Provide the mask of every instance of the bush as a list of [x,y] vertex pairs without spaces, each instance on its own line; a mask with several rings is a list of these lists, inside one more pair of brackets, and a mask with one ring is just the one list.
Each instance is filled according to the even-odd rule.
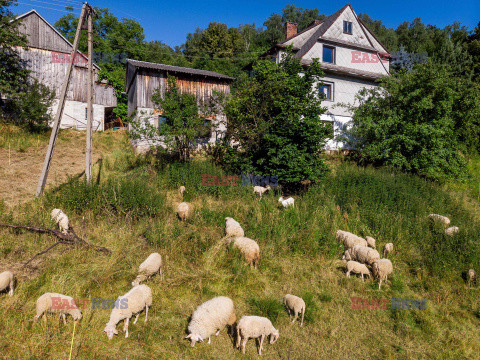
[[274,326],[278,318],[281,313],[285,312],[284,306],[279,300],[272,297],[266,297],[262,299],[258,299],[252,298],[248,299],[248,302],[251,308],[252,313],[258,316],[262,316],[267,318],[271,321]]

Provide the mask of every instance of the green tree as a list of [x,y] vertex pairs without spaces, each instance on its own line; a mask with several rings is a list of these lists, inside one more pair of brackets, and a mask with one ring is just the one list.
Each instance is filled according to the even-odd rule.
[[315,181],[321,178],[327,169],[318,154],[328,135],[328,127],[318,119],[325,110],[321,105],[321,99],[318,95],[317,82],[322,73],[317,60],[311,66],[304,70],[299,61],[290,54],[280,65],[270,61],[260,60],[254,66],[254,76],[245,80],[236,89],[227,101],[225,109],[228,120],[226,143],[220,149],[226,152],[221,161],[229,170],[276,176],[285,184],[293,184],[303,180]]

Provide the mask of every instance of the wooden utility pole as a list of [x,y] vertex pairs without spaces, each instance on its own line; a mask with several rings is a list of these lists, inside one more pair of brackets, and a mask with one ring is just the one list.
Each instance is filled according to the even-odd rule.
[[93,64],[93,10],[90,6],[88,14],[88,78],[87,99],[88,103],[87,107],[86,150],[86,165],[85,170],[86,180],[89,185],[91,182],[92,154],[92,133],[93,111],[93,100],[94,92],[93,83],[94,79]]
[[60,124],[64,109],[67,91],[69,86],[74,63],[75,56],[77,55],[78,46],[82,27],[87,9],[90,6],[85,2],[82,7],[81,14],[79,20],[73,45],[73,48],[65,79],[62,88],[54,123],[53,125],[49,143],[40,178],[37,186],[36,195],[37,197],[42,194],[45,186],[52,158]]

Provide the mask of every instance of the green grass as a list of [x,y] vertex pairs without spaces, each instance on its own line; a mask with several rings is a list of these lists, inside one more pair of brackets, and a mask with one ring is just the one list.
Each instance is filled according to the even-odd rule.
[[[248,187],[205,187],[201,185],[201,174],[225,175],[223,171],[202,158],[189,164],[171,164],[136,157],[130,152],[120,150],[105,159],[100,183],[90,186],[80,181],[72,180],[50,192],[44,198],[1,212],[0,221],[52,227],[49,213],[53,207],[63,208],[78,234],[84,234],[90,243],[113,249],[109,256],[90,249],[61,245],[33,262],[32,267],[22,268],[22,263],[54,242],[49,236],[23,231],[0,230],[0,270],[11,267],[18,275],[18,288],[12,298],[0,293],[0,358],[67,358],[74,326],[70,318],[66,326],[50,315],[47,329],[33,322],[36,298],[45,292],[60,292],[78,298],[114,298],[128,291],[139,264],[153,251],[161,252],[164,262],[164,282],[157,276],[145,282],[153,289],[154,302],[146,325],[142,320],[129,326],[130,338],[123,338],[122,325],[118,324],[119,335],[109,342],[102,331],[109,317],[109,310],[84,309],[84,317],[76,329],[72,359],[104,358],[219,359],[257,357],[253,339],[248,343],[246,357],[240,354],[225,331],[210,344],[200,343],[193,348],[184,339],[189,316],[199,304],[215,296],[229,296],[234,300],[237,316],[256,315],[269,317],[280,332],[280,340],[274,345],[265,344],[264,357],[298,359],[312,358],[355,359],[474,359],[480,351],[478,289],[465,286],[460,274],[469,268],[480,269],[479,220],[471,206],[479,206],[458,188],[453,195],[447,188],[413,176],[382,169],[363,168],[347,163],[339,163],[326,178],[295,199],[295,209],[279,208],[276,194],[268,194],[260,201]],[[346,278],[341,258],[343,250],[333,236],[338,229],[375,237],[379,249],[389,241],[396,245],[391,257],[395,273],[379,291],[377,283],[369,279],[364,283],[357,277]],[[255,239],[262,249],[258,271],[246,266],[238,251],[218,243],[224,234],[224,219],[228,215],[240,222],[248,237]],[[352,295],[367,299],[397,297],[428,300],[427,310],[358,310],[350,308]],[[291,324],[280,299],[287,293],[302,296],[306,303],[305,325]],[[431,211],[448,216],[462,231],[453,238],[445,237],[439,229],[430,229],[426,217]],[[194,215],[184,223],[177,219],[174,210],[181,199],[177,191],[180,184],[188,187],[185,196],[195,207]]]

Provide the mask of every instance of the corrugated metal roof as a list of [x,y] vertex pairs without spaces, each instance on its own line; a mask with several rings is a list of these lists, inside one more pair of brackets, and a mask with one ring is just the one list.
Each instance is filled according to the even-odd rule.
[[204,70],[174,66],[170,65],[147,62],[130,59],[127,59],[127,63],[128,63],[135,67],[151,69],[166,71],[170,72],[181,73],[200,76],[223,79],[233,81],[236,79],[216,72]]

